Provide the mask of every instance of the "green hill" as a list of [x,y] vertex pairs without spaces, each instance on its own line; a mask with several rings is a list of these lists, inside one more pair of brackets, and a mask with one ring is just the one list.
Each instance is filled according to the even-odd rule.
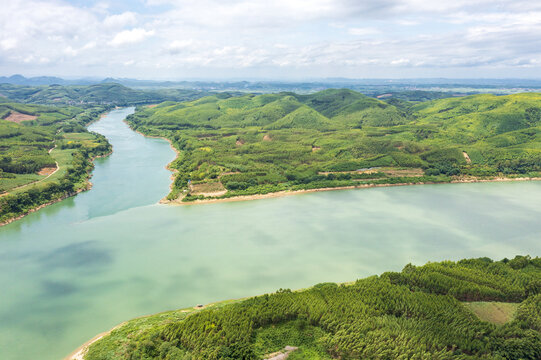
[[178,103],[166,102],[154,108],[140,108],[128,120],[132,127],[147,134],[168,137],[180,152],[180,157],[171,165],[179,171],[169,198],[173,199],[185,192],[184,201],[202,199],[201,195],[188,184],[205,186],[219,181],[228,191],[215,196],[222,198],[243,195],[262,194],[285,190],[297,190],[332,187],[404,183],[467,181],[500,177],[536,177],[541,169],[541,95],[532,93],[505,96],[481,95],[414,103],[393,99],[386,102],[367,97],[354,91],[332,89],[309,95],[286,93],[221,98],[217,96],[205,97],[195,101]]
[[[487,258],[471,259],[452,262],[429,263],[423,266],[408,265],[400,272],[391,272],[359,280],[349,284],[323,283],[302,291],[284,290],[248,299],[214,304],[203,309],[193,308],[168,312],[129,321],[92,345],[85,356],[86,360],[143,359],[265,359],[289,346],[298,348],[290,353],[289,359],[535,359],[541,359],[541,259],[518,255],[512,260],[493,261]],[[501,321],[493,321],[494,309],[509,308],[508,317]],[[486,307],[487,302],[497,306]]]
[[266,126],[265,129],[275,129],[273,130],[282,129],[294,128],[315,129],[322,131],[329,130],[334,127],[331,121],[320,113],[313,109],[307,106],[301,106],[280,119]]

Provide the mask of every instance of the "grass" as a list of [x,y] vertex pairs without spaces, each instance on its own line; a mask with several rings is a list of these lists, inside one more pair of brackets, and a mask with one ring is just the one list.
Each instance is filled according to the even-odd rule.
[[9,192],[13,189],[24,185],[38,181],[46,177],[45,176],[41,176],[37,174],[19,174],[14,178],[0,178],[0,192]]
[[516,312],[520,304],[515,303],[495,302],[465,302],[464,305],[472,311],[479,319],[498,325],[502,325],[509,322],[513,320]]

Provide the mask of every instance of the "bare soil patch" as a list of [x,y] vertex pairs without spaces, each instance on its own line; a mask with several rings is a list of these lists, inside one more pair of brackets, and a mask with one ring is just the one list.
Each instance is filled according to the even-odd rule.
[[298,347],[288,346],[287,345],[284,349],[278,352],[273,353],[265,356],[265,360],[283,360],[287,359],[292,352],[298,349]]
[[157,106],[159,104],[150,104],[152,105],[147,105],[147,108],[153,108]]
[[468,154],[467,154],[464,150],[463,155],[465,159],[468,164],[472,164],[470,163],[472,162]]
[[212,182],[208,183],[195,184],[190,185],[190,193],[197,196],[202,195],[206,197],[212,197],[224,195],[227,191],[221,182]]
[[239,139],[236,141],[236,145],[239,146],[245,145],[244,144],[245,142],[243,140]]
[[272,139],[270,135],[266,134],[265,135],[263,138],[263,141],[272,141]]
[[376,173],[380,171],[380,168],[370,168],[368,169],[362,169],[351,171],[336,171],[322,172],[317,173],[321,175],[338,174],[372,174]]
[[317,150],[321,150],[321,147],[316,146],[312,146],[312,147],[311,151],[314,152],[319,151]]
[[393,177],[419,177],[424,175],[424,170],[420,168],[395,169],[393,168],[384,168],[380,170],[383,172],[387,175]]
[[37,116],[30,115],[19,113],[20,112],[11,111],[9,116],[4,119],[10,121],[17,123],[21,123],[22,121],[26,121],[33,120],[37,119]]
[[38,173],[38,175],[47,176],[48,176],[54,173],[57,169],[57,167],[43,167]]

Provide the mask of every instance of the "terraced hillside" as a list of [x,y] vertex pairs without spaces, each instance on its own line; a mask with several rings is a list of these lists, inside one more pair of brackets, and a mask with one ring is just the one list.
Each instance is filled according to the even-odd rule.
[[282,191],[350,186],[369,186],[382,184],[469,181],[499,177],[537,177],[541,168],[541,94],[531,93],[505,96],[479,95],[415,103],[394,99],[384,102],[347,89],[337,90],[332,89],[309,95],[286,93],[220,98],[213,96],[183,103],[165,102],[153,108],[143,107],[127,119],[133,128],[146,134],[167,137],[179,151],[179,157],[171,165],[178,173],[169,199],[181,198],[186,201],[210,198],[224,198]]
[[[90,346],[84,358],[88,360],[137,359],[267,359],[287,351],[290,359],[537,359],[541,358],[541,259],[518,255],[515,259],[495,262],[487,258],[471,259],[454,262],[429,263],[423,266],[408,265],[399,273],[392,272],[359,280],[351,284],[322,283],[303,291],[280,290],[275,293],[237,301],[214,304],[203,308],[184,309],[131,320]],[[513,316],[498,324],[485,321],[471,310],[487,303],[515,309]]]
[[18,216],[40,205],[50,202],[86,188],[88,173],[92,167],[90,160],[93,156],[103,155],[111,151],[111,146],[103,136],[88,132],[85,125],[99,116],[108,107],[97,107],[85,109],[74,107],[53,107],[12,103],[0,103],[0,146],[1,150],[0,163],[0,223]]

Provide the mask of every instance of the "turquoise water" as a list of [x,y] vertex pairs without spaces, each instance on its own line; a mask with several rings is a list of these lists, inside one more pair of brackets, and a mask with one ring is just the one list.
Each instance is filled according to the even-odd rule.
[[158,201],[167,194],[171,174],[163,167],[175,157],[167,141],[142,137],[129,129],[121,120],[134,109],[116,110],[90,128],[104,134],[114,146],[113,156],[96,161],[92,190],[43,209],[0,229],[0,359],[60,359],[94,335],[130,318],[165,310],[273,291],[279,288],[300,288],[324,281],[343,282],[390,270],[400,270],[405,264],[483,256],[500,258],[523,254],[541,255],[541,182],[489,183],[416,186],[324,192],[253,201],[183,206],[158,205]]

